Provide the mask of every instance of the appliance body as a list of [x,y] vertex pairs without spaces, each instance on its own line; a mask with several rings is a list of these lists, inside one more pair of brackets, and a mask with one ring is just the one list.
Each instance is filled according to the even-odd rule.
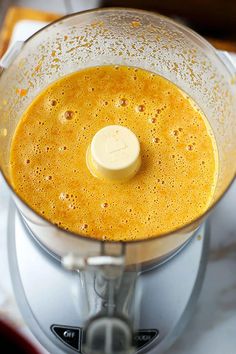
[[[8,245],[10,269],[14,290],[19,307],[27,324],[36,337],[47,350],[53,354],[72,353],[83,353],[83,329],[85,325],[83,311],[87,305],[84,301],[84,291],[79,272],[73,272],[63,269],[59,259],[48,252],[31,233],[21,216],[12,203],[10,208],[8,228]],[[141,294],[140,308],[136,313],[140,311],[134,332],[135,351],[139,353],[162,354],[180,334],[193,312],[201,287],[207,260],[207,253],[210,233],[208,223],[202,225],[185,245],[162,263],[158,264],[152,269],[147,269],[139,274],[137,284],[136,298]],[[94,304],[98,301],[99,295],[94,294]],[[133,302],[137,301],[134,297]]]

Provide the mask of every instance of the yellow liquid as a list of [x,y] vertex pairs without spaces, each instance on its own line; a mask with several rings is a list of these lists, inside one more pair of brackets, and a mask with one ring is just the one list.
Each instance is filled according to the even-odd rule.
[[[122,66],[102,66],[85,69],[62,78],[48,87],[37,96],[23,115],[16,130],[11,147],[11,175],[15,190],[33,209],[58,226],[76,233],[103,240],[126,241],[148,238],[172,231],[192,221],[205,212],[211,202],[215,187],[217,170],[217,160],[216,145],[207,120],[193,102],[175,85],[162,77],[145,70]],[[98,179],[91,174],[86,164],[86,151],[95,133],[104,126],[115,124],[122,125],[132,130],[140,140],[142,163],[139,172],[131,180],[121,183],[111,183]]]

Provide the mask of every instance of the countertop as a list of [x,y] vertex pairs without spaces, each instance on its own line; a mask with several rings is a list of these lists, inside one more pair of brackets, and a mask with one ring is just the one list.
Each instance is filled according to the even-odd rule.
[[[211,240],[208,264],[201,294],[194,315],[188,324],[186,329],[182,335],[172,347],[168,350],[166,354],[201,354],[205,353],[212,354],[236,354],[236,211],[236,181],[230,189],[212,213],[210,218],[211,226]],[[9,320],[38,346],[43,354],[48,353],[41,346],[33,336],[25,324],[18,310],[13,293],[10,278],[8,266],[7,243],[7,234],[6,230],[9,201],[10,196],[5,183],[0,176],[0,317],[5,318]],[[31,2],[27,0],[19,0],[20,4],[27,5]]]

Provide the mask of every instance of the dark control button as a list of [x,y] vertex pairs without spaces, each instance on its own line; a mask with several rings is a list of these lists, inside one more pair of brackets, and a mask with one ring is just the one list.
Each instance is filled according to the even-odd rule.
[[149,329],[145,330],[140,330],[134,333],[134,342],[135,346],[138,350],[142,348],[150,343],[156,338],[158,337],[159,333],[159,331],[155,329]]
[[66,327],[58,325],[52,325],[51,328],[52,331],[56,336],[58,338],[65,344],[70,347],[77,350],[78,351],[80,351],[80,344],[81,330],[80,328],[72,327]]

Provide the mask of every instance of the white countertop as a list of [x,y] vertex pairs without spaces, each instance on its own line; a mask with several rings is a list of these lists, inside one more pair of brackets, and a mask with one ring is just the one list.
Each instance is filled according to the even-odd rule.
[[[201,354],[205,353],[210,354],[236,354],[236,211],[236,182],[235,182],[224,198],[218,205],[211,216],[212,235],[208,265],[202,291],[198,303],[194,316],[188,325],[184,333],[166,354]],[[5,184],[0,175],[0,317],[8,319],[14,323],[23,333],[37,344],[42,353],[47,353],[32,335],[26,326],[17,308],[12,289],[11,284],[8,266],[7,243],[7,234],[6,230],[9,195]],[[19,0],[19,2],[28,5],[29,0]]]

